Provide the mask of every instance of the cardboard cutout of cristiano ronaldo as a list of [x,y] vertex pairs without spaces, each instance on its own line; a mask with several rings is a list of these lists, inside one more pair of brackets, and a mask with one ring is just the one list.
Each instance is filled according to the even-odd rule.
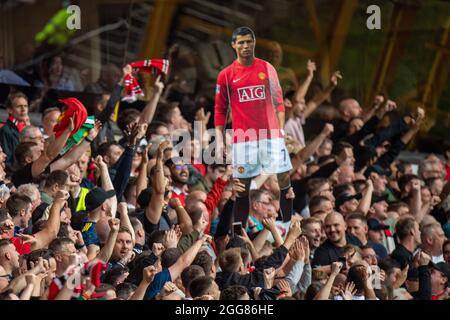
[[[285,117],[282,91],[275,68],[266,61],[256,58],[254,53],[256,41],[253,31],[247,27],[240,27],[233,32],[232,39],[232,47],[236,51],[237,59],[219,73],[216,86],[215,107],[215,123],[217,142],[217,150],[223,150],[223,135],[227,114],[231,111],[233,132],[232,151],[233,177],[240,179],[246,185],[246,191],[239,194],[233,207],[234,221],[241,222],[245,227],[249,214],[249,188],[251,179],[261,174],[277,174],[280,190],[280,208],[284,221],[289,221],[292,214],[292,200],[285,199],[290,185],[289,172],[292,168],[288,152],[284,140],[284,127]],[[255,206],[265,206],[268,204],[256,198],[251,204]],[[265,211],[264,208],[251,208],[257,211]]]

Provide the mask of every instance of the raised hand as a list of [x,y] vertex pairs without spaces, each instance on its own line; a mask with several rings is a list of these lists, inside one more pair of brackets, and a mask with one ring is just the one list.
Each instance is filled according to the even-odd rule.
[[416,179],[413,179],[411,182],[411,186],[412,190],[417,191],[415,192],[419,192],[421,189],[421,185],[420,180]]
[[330,81],[333,86],[336,87],[338,83],[338,79],[342,79],[343,78],[341,72],[339,71],[335,71],[332,75]]
[[161,75],[158,75],[155,80],[154,85],[155,91],[159,93],[160,95],[163,91],[165,86],[163,82],[161,80]]
[[276,229],[275,218],[264,218],[262,221],[264,228],[270,231],[272,231]]
[[178,243],[178,239],[176,231],[172,229],[165,231],[165,234],[163,240],[163,244],[166,249],[171,248],[176,248]]
[[205,115],[205,111],[204,108],[200,108],[196,113],[195,118],[196,121],[200,121],[205,124],[207,124],[209,121],[211,114],[211,112],[207,112]]
[[35,283],[35,281],[37,278],[38,277],[34,274],[30,273],[26,273],[25,276],[26,283],[27,285],[31,285]]
[[205,243],[210,243],[212,241],[212,237],[211,236],[206,234],[202,234],[200,237],[200,241],[201,240]]
[[25,244],[31,244],[31,245],[37,242],[36,238],[34,236],[25,234],[17,234],[18,237],[22,239],[22,243]]
[[333,262],[331,266],[331,274],[336,276],[337,275],[339,274],[343,267],[343,263],[341,262]]
[[330,123],[326,123],[324,127],[323,128],[321,133],[325,136],[327,137],[332,133],[334,132],[334,126]]
[[349,282],[345,285],[345,289],[340,289],[340,294],[344,300],[352,300],[357,291],[355,288],[355,284],[353,282]]
[[99,169],[106,168],[107,170],[107,165],[104,161],[102,156],[100,155],[98,155],[95,159],[95,164]]
[[163,157],[164,150],[170,145],[170,141],[164,140],[166,141],[161,142],[161,143],[158,148],[157,153],[157,159],[161,161],[162,161]]
[[376,95],[374,99],[373,104],[376,108],[378,108],[382,105],[385,100],[384,96],[380,95]]
[[93,140],[96,138],[102,127],[102,123],[98,120],[95,120],[95,123],[93,128],[89,130],[88,136],[87,134],[88,139]]
[[70,132],[72,132],[74,129],[75,128],[74,121],[73,117],[72,116],[69,120],[69,123],[65,130],[65,131]]
[[286,194],[286,199],[291,200],[295,199],[295,195],[294,191],[292,187],[291,186],[288,190],[288,192]]
[[166,282],[161,290],[160,297],[164,297],[169,295],[173,293],[178,290],[178,288],[173,282],[167,281],[169,282]]
[[63,202],[68,200],[70,195],[68,191],[62,190],[58,190],[54,197],[55,201],[59,201]]
[[162,243],[158,243],[154,242],[152,246],[152,250],[153,254],[157,257],[160,257],[163,252],[165,249],[164,245]]
[[316,63],[308,59],[307,65],[306,68],[308,72],[309,75],[312,76],[316,70]]
[[300,221],[296,220],[297,221],[291,221],[291,224],[289,230],[289,235],[292,235],[295,239],[299,237],[301,234],[302,233]]
[[238,179],[233,179],[231,183],[232,183],[232,199],[235,200],[238,194],[244,192],[245,190],[245,184],[240,182],[240,180]]
[[431,256],[422,251],[419,253],[419,257],[418,260],[419,266],[428,266],[428,265],[431,260]]
[[276,272],[276,269],[272,267],[273,268],[264,269],[263,273],[265,282],[265,288],[268,289],[273,287],[273,284]]
[[150,283],[153,281],[154,277],[156,274],[157,273],[157,269],[152,265],[149,266],[143,269],[143,281],[147,282],[145,283]]
[[294,244],[291,248],[289,252],[290,257],[294,260],[297,261],[305,261],[306,254],[305,253],[304,249],[300,240],[298,239],[297,239]]
[[170,207],[175,208],[176,208],[180,206],[182,206],[182,204],[179,198],[171,198],[168,203]]
[[301,238],[300,236],[300,241],[303,248],[303,250],[305,254],[305,261],[304,259],[305,264],[308,264],[309,262],[310,256],[310,252],[309,241],[306,236],[302,236]]
[[11,219],[6,219],[0,226],[0,234],[6,233],[14,229],[14,224]]
[[120,220],[116,218],[112,218],[108,220],[108,222],[112,232],[118,232],[120,227]]
[[280,291],[280,294],[284,295],[284,297],[291,297],[292,295],[292,291],[288,281],[284,279],[282,281],[281,279],[277,285]]

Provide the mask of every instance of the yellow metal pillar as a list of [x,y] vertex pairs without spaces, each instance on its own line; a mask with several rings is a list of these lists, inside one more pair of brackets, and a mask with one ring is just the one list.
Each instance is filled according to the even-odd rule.
[[338,64],[342,49],[352,21],[352,17],[358,5],[358,0],[341,0],[333,23],[331,25],[328,33],[328,37],[321,47],[321,56],[319,60],[320,72],[321,80],[323,84],[329,83],[330,76],[335,70]]
[[395,73],[396,67],[402,55],[407,42],[408,38],[411,33],[411,28],[418,9],[418,7],[407,6],[399,4],[396,4],[391,17],[391,22],[376,70],[375,76],[368,90],[365,103],[367,106],[376,94],[388,92],[395,79]]

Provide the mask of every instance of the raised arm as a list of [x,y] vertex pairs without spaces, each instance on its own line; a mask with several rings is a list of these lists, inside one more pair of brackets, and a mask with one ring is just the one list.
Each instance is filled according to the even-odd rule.
[[171,276],[171,279],[176,279],[181,275],[182,271],[192,263],[200,249],[205,242],[206,241],[210,239],[210,237],[206,235],[202,235],[177,261],[175,264],[168,268]]
[[155,267],[151,265],[143,269],[143,277],[139,285],[131,296],[129,300],[143,300],[147,289],[151,282],[152,282],[157,271]]
[[50,142],[46,144],[44,150],[38,159],[32,163],[32,174],[33,178],[37,178],[40,174],[44,172],[47,167],[58,155],[61,151],[65,145],[70,135],[74,128],[74,121],[72,117],[68,126],[64,131],[59,137],[55,139],[54,135],[50,138]]
[[146,147],[143,154],[141,164],[139,168],[139,174],[136,183],[136,195],[138,196],[140,195],[142,191],[146,189],[148,185],[148,165],[149,161],[148,154],[150,149],[152,145],[150,142]]
[[317,151],[319,147],[322,143],[334,130],[334,126],[330,123],[326,123],[320,134],[318,135],[301,150],[297,153],[295,157],[299,159],[301,161],[305,161]]
[[421,189],[420,181],[416,179],[411,180],[412,190],[412,196],[409,203],[409,206],[411,214],[415,217],[416,221],[420,224],[420,223],[423,219],[426,213],[426,211],[422,210]]
[[129,217],[128,212],[127,204],[126,202],[122,202],[118,204],[118,211],[120,215],[120,226],[126,227],[130,232],[132,237],[133,247],[135,244],[135,233]]
[[338,83],[338,79],[342,79],[342,75],[339,71],[335,71],[337,72],[334,72],[330,80],[330,85],[322,91],[316,94],[311,100],[306,103],[306,107],[304,113],[304,117],[307,118],[316,110],[318,106],[324,102],[330,96],[332,92],[336,87]]
[[295,94],[295,99],[296,101],[300,101],[304,99],[314,76],[314,72],[316,71],[316,64],[310,60],[308,60],[307,65],[307,69],[308,73],[306,78],[304,82],[299,86]]
[[161,75],[158,75],[155,81],[154,86],[154,91],[152,96],[141,113],[139,121],[140,124],[149,124],[152,120],[154,116],[158,102],[160,98],[164,88],[164,84],[161,80]]
[[149,205],[145,208],[145,215],[148,221],[153,224],[158,224],[160,220],[164,204],[164,197],[166,186],[166,179],[164,175],[163,164],[163,153],[169,144],[169,141],[163,141],[158,148],[154,174],[152,184],[153,189],[152,194]]
[[326,283],[322,288],[316,295],[313,300],[329,300],[329,297],[331,292],[332,286],[336,277],[340,272],[343,266],[344,265],[340,262],[333,262],[331,266],[331,273]]
[[61,190],[55,195],[52,206],[51,206],[48,219],[44,229],[34,234],[35,242],[31,246],[32,251],[43,248],[47,247],[53,239],[54,240],[57,236],[59,231],[60,225],[60,213],[62,209],[65,205],[69,197],[69,192]]
[[367,179],[365,188],[362,192],[362,197],[360,201],[358,206],[357,211],[363,213],[365,216],[369,210],[371,206],[372,195],[374,187],[373,188],[373,183],[371,179]]
[[193,227],[192,221],[189,215],[185,209],[182,205],[180,199],[178,198],[173,198],[169,200],[169,204],[176,212],[178,220],[177,220],[183,235],[189,234],[194,230]]
[[97,136],[101,128],[101,122],[96,120],[94,127],[89,131],[89,134],[85,138],[62,157],[50,165],[50,171],[61,170],[65,170],[80,159],[83,154],[89,150],[90,145]]
[[120,220],[116,218],[112,218],[109,220],[110,232],[108,238],[105,244],[101,250],[100,251],[96,258],[103,262],[107,263],[110,259],[115,245],[118,233],[120,226]]
[[275,219],[273,218],[267,218],[262,220],[262,222],[265,228],[265,229],[269,230],[272,235],[274,239],[274,245],[276,249],[282,245],[283,245],[283,240],[279,233],[275,223]]
[[375,115],[376,112],[381,106],[385,100],[383,96],[381,95],[376,95],[372,104],[366,111],[363,115],[363,119],[364,123],[366,122]]
[[[95,160],[95,163],[97,167],[98,167],[100,171],[101,183],[102,188],[106,191],[114,190],[114,187],[110,177],[107,165],[103,160],[102,156],[97,156]],[[111,200],[111,212],[115,215],[113,216],[114,218],[117,210],[117,196],[114,196]]]

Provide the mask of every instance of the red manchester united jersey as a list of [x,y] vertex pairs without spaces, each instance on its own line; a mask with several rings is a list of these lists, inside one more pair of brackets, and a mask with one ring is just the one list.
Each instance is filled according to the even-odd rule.
[[215,125],[225,125],[227,110],[231,107],[232,119],[232,127],[234,131],[233,142],[239,142],[264,139],[271,139],[281,137],[279,122],[276,113],[284,111],[283,97],[277,74],[273,66],[269,63],[263,60],[255,58],[253,64],[249,66],[242,65],[236,60],[230,65],[221,71],[217,79],[215,103]]

